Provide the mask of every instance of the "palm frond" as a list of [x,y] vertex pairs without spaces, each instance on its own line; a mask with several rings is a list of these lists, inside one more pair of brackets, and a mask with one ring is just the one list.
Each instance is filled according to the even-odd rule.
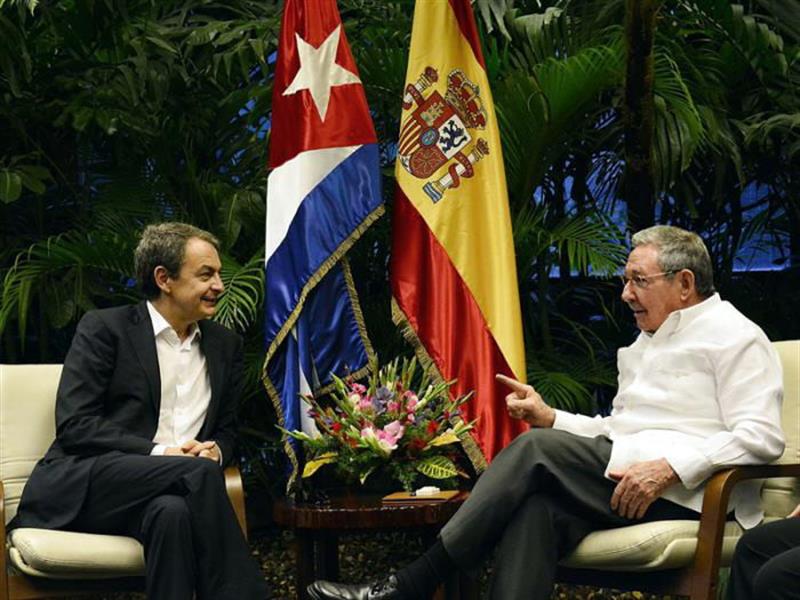
[[612,275],[624,262],[627,252],[621,242],[623,236],[617,225],[602,213],[593,212],[566,217],[551,230],[552,242],[560,252],[566,252],[572,269],[584,274],[605,277]]
[[745,140],[747,144],[753,144],[763,148],[779,145],[781,150],[789,159],[793,159],[800,151],[800,136],[798,132],[800,128],[800,112],[789,114],[775,114],[766,118],[760,114],[751,116],[744,128]]
[[614,364],[600,363],[596,361],[577,358],[572,354],[562,354],[545,357],[534,354],[528,362],[528,380],[551,406],[571,412],[590,414],[596,412],[594,404],[593,389],[599,385],[612,386],[616,383]]
[[222,277],[226,292],[218,300],[215,320],[228,327],[243,332],[247,331],[258,319],[264,296],[264,274],[263,251],[243,265],[237,264],[230,256],[222,255]]
[[658,53],[655,59],[655,74],[654,87],[656,114],[654,146],[658,170],[656,174],[656,188],[663,190],[668,189],[672,184],[691,163],[695,151],[705,137],[705,128],[692,96],[676,62],[668,54]]
[[[35,293],[64,304],[51,307],[51,314],[60,316],[57,320],[61,322],[74,318],[80,309],[84,311],[94,307],[93,297],[133,297],[131,273],[133,269],[129,258],[133,250],[130,238],[104,232],[79,232],[75,231],[51,237],[43,241],[35,243],[19,255],[5,276],[0,307],[0,332],[4,331],[12,319],[16,316],[21,337],[24,337],[32,299]],[[71,308],[65,316],[62,309]]]
[[587,124],[593,123],[594,102],[601,91],[613,87],[621,81],[622,49],[621,43],[584,49],[564,59],[549,59],[542,63],[515,70],[496,87],[497,111],[503,142],[503,148],[510,193],[513,202],[527,202],[531,193],[541,182],[546,170],[563,151],[566,144],[584,131]]
[[[617,225],[607,217],[598,211],[568,215],[554,223],[549,216],[549,208],[544,204],[535,204],[531,203],[514,213],[512,225],[520,271],[523,280],[534,278],[533,264],[552,251],[556,257],[566,253],[571,269],[583,274],[604,277],[613,274],[625,260],[627,250],[619,243],[623,236]],[[558,261],[551,258],[553,265]]]

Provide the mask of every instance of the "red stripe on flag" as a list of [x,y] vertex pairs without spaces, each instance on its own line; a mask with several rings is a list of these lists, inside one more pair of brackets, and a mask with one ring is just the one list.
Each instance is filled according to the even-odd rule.
[[398,186],[395,197],[393,227],[393,243],[391,259],[391,282],[394,298],[445,380],[458,379],[452,391],[460,396],[474,389],[475,395],[464,407],[463,415],[466,420],[478,419],[473,435],[488,462],[518,434],[529,429],[526,424],[508,417],[504,400],[509,391],[494,379],[495,372],[514,376],[487,326],[479,307],[446,253],[416,209]]
[[486,70],[485,62],[483,56],[473,11],[469,0],[448,0],[456,18],[463,36],[468,41],[479,64]]

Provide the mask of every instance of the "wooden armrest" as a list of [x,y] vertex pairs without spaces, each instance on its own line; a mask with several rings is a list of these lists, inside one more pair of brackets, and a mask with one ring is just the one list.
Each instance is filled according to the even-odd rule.
[[244,535],[247,540],[247,530],[244,495],[241,474],[237,466],[230,466],[224,469],[224,474],[226,489],[237,519]]
[[703,585],[710,589],[715,589],[722,549],[722,541],[728,510],[728,504],[732,490],[736,484],[742,481],[754,479],[782,477],[800,477],[800,464],[773,464],[769,465],[745,466],[725,469],[714,474],[706,485],[698,534],[698,542],[694,560],[696,579],[696,585]]

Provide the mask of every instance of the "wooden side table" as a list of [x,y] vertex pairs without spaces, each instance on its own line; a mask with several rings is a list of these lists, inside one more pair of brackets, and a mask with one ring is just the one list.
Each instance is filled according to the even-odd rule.
[[[405,529],[418,529],[425,542],[432,544],[440,529],[458,509],[468,496],[468,492],[463,492],[448,501],[436,503],[394,504],[382,504],[380,495],[362,495],[334,496],[325,504],[296,503],[284,497],[276,502],[272,513],[277,525],[295,530],[297,542],[296,551],[296,585],[299,599],[304,600],[308,598],[306,587],[316,579],[339,580],[338,536],[343,533]],[[465,600],[477,597],[477,585],[466,576],[461,575],[446,583],[434,597],[438,600]]]

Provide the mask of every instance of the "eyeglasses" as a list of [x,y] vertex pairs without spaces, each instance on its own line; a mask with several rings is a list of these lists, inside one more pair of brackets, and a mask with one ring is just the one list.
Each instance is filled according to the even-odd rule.
[[620,280],[624,288],[628,283],[632,282],[634,286],[640,289],[646,289],[652,280],[658,277],[674,275],[677,271],[671,270],[646,276],[642,275],[638,275],[628,276],[624,274],[620,276]]

